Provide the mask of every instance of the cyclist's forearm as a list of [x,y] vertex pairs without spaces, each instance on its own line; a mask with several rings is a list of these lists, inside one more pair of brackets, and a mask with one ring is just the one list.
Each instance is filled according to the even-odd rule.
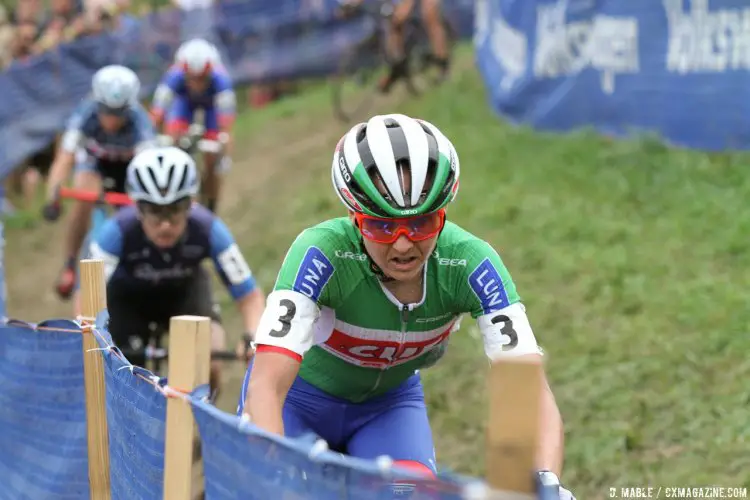
[[236,120],[236,115],[232,114],[220,114],[218,117],[218,121],[220,134],[224,134],[229,137],[226,138],[231,140],[234,125]]
[[540,424],[539,447],[537,453],[537,470],[549,470],[560,476],[562,472],[564,448],[564,431],[562,419],[553,394],[545,378],[543,382],[540,407],[541,413]]
[[162,116],[165,111],[171,104],[175,96],[174,90],[164,83],[158,85],[152,100],[151,109],[152,116],[155,114]]
[[248,390],[246,412],[250,417],[252,423],[262,429],[280,435],[284,435],[284,430],[282,414],[283,408],[283,400],[274,391],[267,389],[254,389],[251,386]]
[[63,150],[60,150],[51,167],[47,183],[47,192],[48,198],[52,198],[54,195],[57,188],[65,182],[69,175],[75,160],[74,154]]
[[285,400],[288,392],[299,370],[299,362],[286,355],[276,352],[264,352],[261,345],[260,350],[256,352],[251,376],[246,397],[247,403],[245,411],[250,417],[253,424],[267,431],[282,435],[284,431],[282,413]]
[[256,287],[253,291],[247,294],[237,301],[237,306],[243,320],[245,331],[252,332],[256,332],[262,315],[265,308],[265,296],[260,288]]

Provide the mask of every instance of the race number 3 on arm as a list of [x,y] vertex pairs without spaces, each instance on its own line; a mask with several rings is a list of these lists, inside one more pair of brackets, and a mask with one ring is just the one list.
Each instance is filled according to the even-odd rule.
[[[497,253],[488,243],[482,241],[474,247],[473,259],[468,259],[471,265],[466,269],[472,269],[465,282],[469,289],[466,294],[468,300],[467,307],[476,320],[483,338],[485,353],[492,361],[503,357],[520,357],[537,358],[542,355],[532,330],[530,323],[510,275]],[[553,394],[544,376],[542,390],[540,433],[540,444],[537,454],[537,469],[548,470],[560,475],[562,470],[564,446],[564,433],[562,419]]]
[[[282,411],[287,394],[298,374],[303,355],[313,346],[313,327],[319,316],[318,300],[321,292],[325,287],[325,282],[318,283],[317,291],[306,295],[294,290],[294,285],[290,285],[284,277],[294,275],[302,265],[305,243],[304,232],[296,240],[288,252],[278,276],[276,285],[266,300],[266,306],[256,333],[257,352],[254,360],[253,375],[250,379],[248,403],[247,409],[255,424],[264,429],[279,434],[284,434]],[[308,264],[318,268],[330,278],[333,269],[328,259],[323,256],[325,260],[315,263],[314,259]],[[299,282],[296,288],[300,289],[304,285]]]

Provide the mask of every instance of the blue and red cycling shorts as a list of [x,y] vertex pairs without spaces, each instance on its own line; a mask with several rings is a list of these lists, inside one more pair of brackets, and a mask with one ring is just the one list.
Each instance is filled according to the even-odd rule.
[[[437,474],[433,440],[426,407],[420,376],[416,373],[399,386],[384,394],[361,403],[355,403],[331,395],[313,386],[298,376],[289,391],[283,409],[284,434],[290,437],[298,437],[311,432],[325,440],[331,450],[364,459],[373,459],[385,455],[391,457],[397,465],[425,475]],[[238,407],[238,415],[242,414],[252,368],[252,363],[246,373]]]

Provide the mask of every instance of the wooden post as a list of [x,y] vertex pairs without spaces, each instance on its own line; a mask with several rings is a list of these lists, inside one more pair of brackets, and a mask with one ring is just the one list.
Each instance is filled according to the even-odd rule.
[[[171,317],[170,329],[168,383],[171,388],[181,391],[191,391],[197,386],[208,383],[210,367],[210,349],[211,329],[209,317],[187,316]],[[164,485],[163,500],[190,500],[192,487],[193,443],[195,428],[191,405],[178,398],[169,398],[167,404]]]
[[488,379],[489,395],[489,419],[487,433],[486,478],[489,486],[495,489],[519,493],[536,494],[532,475],[535,468],[535,458],[539,442],[540,404],[542,385],[542,361],[508,358],[496,360],[492,364]]
[[89,480],[91,500],[107,500],[111,497],[107,415],[106,410],[104,367],[101,352],[94,350],[100,347],[92,331],[95,316],[106,309],[106,286],[104,274],[104,265],[102,260],[81,260],[80,265],[80,284],[83,341],[84,380],[85,384]]

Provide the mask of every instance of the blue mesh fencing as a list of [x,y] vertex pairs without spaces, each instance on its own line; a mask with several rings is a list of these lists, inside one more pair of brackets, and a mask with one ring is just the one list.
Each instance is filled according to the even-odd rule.
[[104,352],[105,362],[106,394],[110,456],[110,475],[113,500],[148,500],[161,498],[163,489],[165,429],[166,423],[166,398],[154,389],[154,383],[148,379],[153,376],[146,370],[138,368],[130,369],[130,365],[112,351]]
[[[36,500],[43,499],[84,500],[89,498],[85,399],[81,330],[74,321],[52,320],[35,325],[14,321],[0,327],[0,447],[0,500]],[[185,404],[191,404],[200,434],[205,480],[205,495],[208,500],[243,499],[387,500],[395,497],[413,500],[459,500],[465,485],[479,480],[444,474],[438,481],[419,480],[406,471],[397,471],[372,461],[356,459],[326,450],[313,435],[292,439],[267,434],[234,415],[223,412],[206,402],[207,387],[202,387],[186,398]],[[131,366],[116,350],[109,348],[110,340],[106,331],[97,331],[104,363],[112,493],[113,500],[156,500],[162,498],[164,470],[164,443],[167,399],[161,390],[168,381],[156,377],[145,369]]]
[[279,497],[282,492],[294,498],[325,500],[391,500],[395,496],[412,500],[460,500],[464,487],[471,481],[457,476],[445,475],[438,481],[422,481],[407,472],[400,473],[371,461],[352,458],[323,449],[318,451],[314,434],[291,440],[266,433],[235,416],[223,412],[193,395],[194,414],[201,434],[207,498],[219,500],[262,500]]
[[34,325],[16,322],[0,328],[0,451],[0,500],[32,500],[50,498],[70,500],[89,499],[88,484],[85,399],[81,332],[73,321],[56,320]]

